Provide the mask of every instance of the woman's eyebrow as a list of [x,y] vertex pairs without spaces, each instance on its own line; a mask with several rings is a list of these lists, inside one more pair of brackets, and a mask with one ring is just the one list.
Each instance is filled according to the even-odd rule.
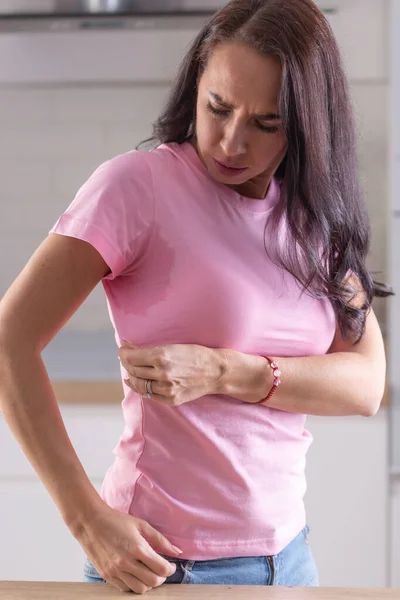
[[[236,107],[235,106],[223,100],[217,93],[211,91],[211,90],[207,90],[213,99],[223,106],[230,109],[234,109]],[[252,115],[255,117],[261,120],[278,120],[281,118],[279,114],[275,113],[267,113],[265,114],[258,114]]]

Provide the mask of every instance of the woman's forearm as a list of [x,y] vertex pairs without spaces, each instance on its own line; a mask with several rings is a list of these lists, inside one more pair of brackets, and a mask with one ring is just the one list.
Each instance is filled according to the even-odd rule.
[[100,497],[88,478],[67,434],[42,358],[31,350],[15,346],[12,350],[2,346],[0,354],[0,409],[14,436],[56,504],[65,522],[73,534],[84,524],[86,513],[102,502]]
[[[281,371],[281,384],[273,396],[265,405],[279,410],[312,415],[331,416],[360,415],[371,416],[378,410],[384,391],[381,377],[377,376],[369,359],[363,355],[353,352],[338,352],[320,356],[285,358],[275,357]],[[218,393],[227,395],[253,404],[266,397],[272,387],[273,379],[272,371],[267,361],[259,356],[245,354],[231,350],[221,350],[221,358],[223,366],[223,372]]]

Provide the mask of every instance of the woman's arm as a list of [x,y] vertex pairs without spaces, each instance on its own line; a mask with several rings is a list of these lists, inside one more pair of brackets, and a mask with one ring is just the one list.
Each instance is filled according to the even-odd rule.
[[[365,332],[360,342],[355,345],[349,340],[343,341],[338,327],[328,354],[321,356],[286,358],[275,357],[281,371],[281,385],[265,406],[288,412],[327,416],[356,415],[373,416],[379,408],[384,393],[386,369],[384,346],[380,328],[372,308],[367,316]],[[252,403],[266,397],[272,387],[273,379],[272,370],[264,358],[224,349],[220,355],[224,374],[220,381],[220,394],[225,394]],[[360,293],[351,304],[358,305],[364,300]]]
[[90,482],[76,454],[65,429],[52,387],[41,357],[41,352],[82,303],[95,286],[109,270],[99,253],[89,244],[75,238],[51,234],[39,248],[0,302],[0,408],[9,427],[55,502],[68,526],[79,527],[79,520],[83,518],[85,511],[102,502],[97,492]]

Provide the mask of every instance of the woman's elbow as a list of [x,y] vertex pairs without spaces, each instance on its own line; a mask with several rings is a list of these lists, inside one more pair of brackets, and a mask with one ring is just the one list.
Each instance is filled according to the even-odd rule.
[[385,378],[383,378],[383,381],[377,381],[375,380],[369,388],[368,393],[363,396],[359,401],[360,411],[361,416],[367,417],[371,417],[375,416],[378,412],[381,406],[385,393]]

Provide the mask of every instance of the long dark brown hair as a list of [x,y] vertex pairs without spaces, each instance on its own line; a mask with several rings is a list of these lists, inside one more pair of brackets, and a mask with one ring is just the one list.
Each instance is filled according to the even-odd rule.
[[[277,262],[295,277],[304,291],[317,298],[328,297],[333,304],[343,338],[350,333],[353,340],[358,341],[364,332],[366,316],[374,296],[387,296],[393,293],[389,287],[374,281],[366,266],[370,240],[370,226],[362,191],[359,184],[355,126],[348,85],[337,44],[327,20],[312,0],[232,0],[204,25],[183,60],[163,112],[154,125],[152,141],[159,144],[175,142],[180,144],[190,140],[195,133],[197,81],[204,71],[211,51],[217,44],[230,42],[245,44],[263,55],[275,56],[282,64],[282,81],[280,95],[280,113],[288,144],[287,154],[275,174],[281,181],[282,201],[278,203],[269,225],[277,226],[285,215],[289,229],[285,250]],[[344,281],[350,271],[358,275],[365,294],[365,303],[360,309],[349,304],[356,291]]]

